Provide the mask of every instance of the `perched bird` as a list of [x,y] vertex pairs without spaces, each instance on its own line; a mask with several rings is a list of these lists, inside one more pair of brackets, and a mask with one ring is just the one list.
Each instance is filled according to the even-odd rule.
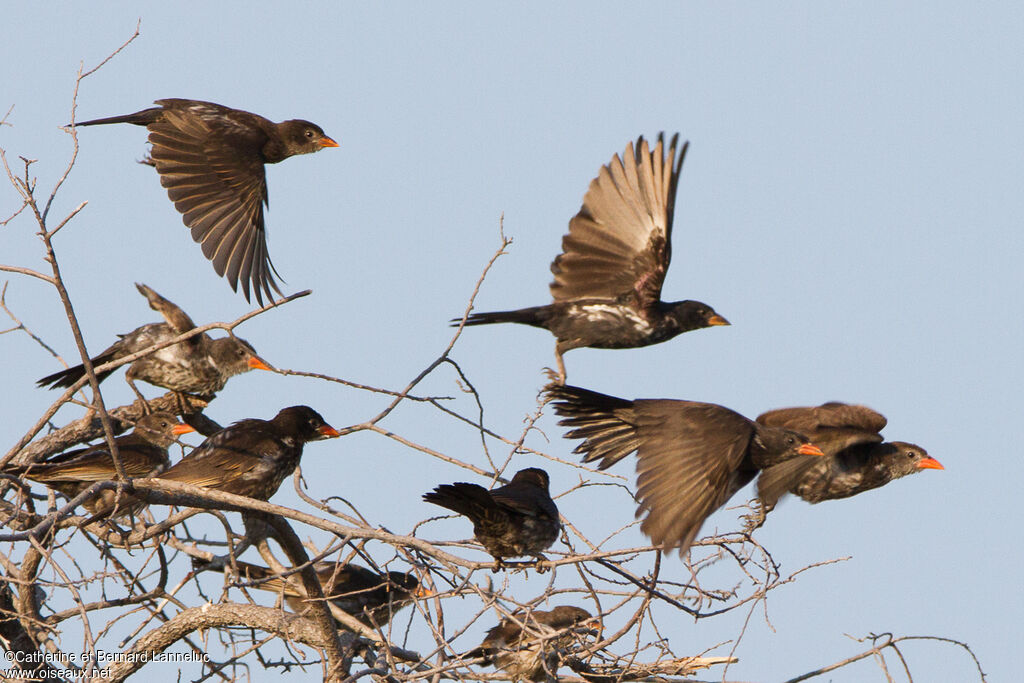
[[[127,367],[126,380],[139,399],[145,401],[133,380],[139,380],[176,392],[210,396],[223,389],[230,377],[252,369],[271,370],[247,341],[234,336],[213,339],[204,332],[186,340],[138,358]],[[95,366],[122,358],[195,329],[195,324],[183,310],[145,285],[137,283],[138,291],[149,300],[150,307],[164,316],[165,322],[147,324],[121,336],[118,341],[90,360]],[[69,388],[85,374],[83,365],[78,365],[37,380],[40,387]],[[109,370],[97,373],[97,380],[102,381],[114,371]]]
[[[671,256],[671,237],[676,190],[688,143],[684,144],[676,161],[677,135],[673,136],[666,159],[661,134],[652,154],[644,137],[627,145],[622,159],[616,154],[591,183],[579,212],[569,223],[569,232],[562,240],[563,251],[550,266],[555,277],[550,286],[553,304],[510,311],[475,313],[466,318],[465,325],[515,322],[548,329],[558,338],[555,351],[560,383],[565,384],[566,372],[562,355],[569,350],[582,347],[613,349],[642,347],[666,341],[682,333],[711,326],[730,324],[709,306],[698,301],[662,302],[661,291]],[[453,326],[461,325],[461,319],[454,319]]]
[[[117,480],[116,469],[107,444],[103,442],[86,448],[65,452],[43,462],[5,468],[5,473],[43,483],[71,499],[96,482]],[[158,412],[140,417],[131,433],[116,437],[119,458],[128,478],[155,476],[170,466],[167,450],[178,435],[194,431],[192,427],[178,422],[171,413]],[[107,491],[84,505],[93,514],[109,509],[113,504],[115,492]]]
[[159,479],[176,481],[267,501],[298,465],[306,442],[339,436],[338,432],[324,421],[316,411],[306,406],[292,406],[282,410],[271,420],[247,419],[239,421],[208,438],[176,464],[160,475]]
[[646,514],[640,530],[667,550],[678,548],[681,555],[690,547],[706,518],[761,472],[800,455],[820,456],[824,453],[799,432],[761,425],[725,407],[708,403],[663,399],[626,400],[575,387],[555,385],[547,390],[563,426],[574,427],[565,437],[585,439],[573,452],[584,454],[584,462],[598,461],[600,470],[608,468],[632,452],[637,452],[638,494],[640,501],[636,517]]
[[122,123],[144,126],[149,130],[150,157],[170,198],[217,273],[226,277],[235,292],[240,280],[245,298],[249,301],[250,281],[257,301],[262,305],[264,291],[271,301],[275,290],[280,295],[267,249],[263,207],[269,204],[264,164],[281,162],[291,156],[316,152],[323,148],[339,146],[319,126],[303,119],[275,123],[259,115],[204,101],[172,98],[156,100],[157,106],[129,114],[75,123],[76,126]]
[[[466,653],[465,657],[483,657],[486,664],[491,664],[509,674],[513,680],[545,681],[555,679],[559,666],[567,648],[582,635],[596,636],[599,632],[591,614],[583,608],[569,606],[559,606],[549,611],[537,610],[504,618],[498,625],[490,629],[485,638],[477,648]],[[587,622],[592,622],[592,626],[586,629]]]
[[[372,628],[385,626],[397,612],[418,598],[430,595],[429,591],[420,587],[418,579],[411,573],[391,571],[384,575],[362,566],[350,563],[320,562],[314,565],[325,597],[342,610]],[[303,614],[310,608],[300,577],[294,573],[284,578],[266,567],[236,561],[238,569],[238,579],[253,583],[253,587],[281,594],[294,613]],[[220,565],[193,561],[197,569],[208,567],[221,572],[232,571],[231,565]]]
[[807,457],[795,458],[765,472],[758,480],[758,494],[760,508],[749,520],[753,529],[762,524],[766,515],[786,493],[792,493],[811,503],[849,497],[887,484],[892,480],[927,469],[945,469],[920,446],[904,442],[885,442],[880,433],[887,423],[886,417],[867,407],[836,402],[829,402],[816,407],[798,407],[768,411],[757,418],[759,424],[790,429],[803,433],[824,451],[826,458]]
[[549,493],[549,476],[543,469],[527,468],[517,472],[509,484],[490,490],[476,484],[461,482],[437,486],[433,491],[423,495],[423,500],[448,509],[468,517],[474,524],[474,536],[497,561],[494,571],[498,571],[505,558],[530,555],[536,557],[539,563],[545,560],[542,552],[553,544],[559,535],[561,527],[557,508]]

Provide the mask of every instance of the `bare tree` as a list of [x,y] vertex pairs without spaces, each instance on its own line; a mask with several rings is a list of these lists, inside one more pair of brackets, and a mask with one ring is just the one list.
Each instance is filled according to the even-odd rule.
[[[519,575],[536,571],[532,562],[520,562],[498,575],[493,561],[478,559],[478,543],[438,539],[436,517],[421,521],[408,534],[393,533],[345,499],[310,497],[297,471],[293,484],[308,509],[300,510],[158,478],[126,479],[114,439],[148,409],[201,414],[211,399],[168,395],[115,408],[106,406],[96,374],[208,330],[228,331],[310,292],[300,292],[228,322],[213,322],[127,357],[93,368],[60,269],[55,239],[86,204],[55,220],[49,212],[78,155],[77,136],[69,129],[75,146],[65,171],[48,194],[39,191],[29,158],[14,162],[0,149],[4,169],[23,204],[2,223],[9,229],[36,229],[49,273],[14,264],[0,264],[0,271],[47,282],[61,302],[87,375],[65,391],[3,455],[0,466],[36,462],[93,439],[104,438],[119,470],[116,479],[94,484],[68,502],[51,492],[42,495],[21,477],[4,475],[0,543],[0,639],[11,663],[26,679],[90,677],[121,681],[158,661],[192,680],[257,678],[259,669],[319,672],[325,680],[505,680],[524,674],[499,670],[463,636],[505,621],[530,635],[517,645],[543,653],[540,677],[604,682],[689,677],[708,667],[721,667],[718,680],[727,680],[728,665],[742,655],[742,630],[729,643],[677,644],[667,635],[674,619],[705,620],[738,610],[750,618],[774,590],[817,568],[846,558],[829,559],[784,574],[768,550],[745,533],[717,534],[698,540],[687,562],[663,556],[657,547],[624,543],[632,522],[593,539],[564,516],[562,537],[543,564],[548,579],[538,595],[517,591]],[[398,443],[416,457],[442,460],[456,477],[472,473],[499,483],[507,480],[521,455],[546,459],[571,486],[554,494],[561,502],[595,486],[608,496],[635,497],[627,478],[595,470],[532,447],[530,438],[546,407],[538,400],[518,434],[504,435],[484,424],[484,401],[452,356],[461,326],[444,349],[401,389],[375,387],[319,373],[279,369],[280,375],[310,377],[368,395],[389,397],[386,407],[341,430],[342,438],[363,431]],[[408,594],[408,617],[380,618],[341,610],[337,601],[325,598],[316,563],[327,560],[411,573],[422,590]],[[487,465],[476,465],[392,431],[393,416],[413,405],[433,411],[437,424],[478,435]],[[901,649],[923,638],[869,635],[863,651],[790,680],[804,681],[870,657],[890,681],[893,662],[911,679]],[[81,516],[82,504],[110,491],[149,502],[149,509],[128,520]],[[594,623],[547,631],[530,622],[532,613],[558,604],[582,607],[595,617]],[[0,305],[12,324],[0,333],[24,333],[56,356],[8,304],[5,282]],[[238,556],[252,546],[270,571],[260,579],[247,574]],[[425,379],[442,373],[456,398],[416,393]],[[500,245],[486,265],[466,305],[466,316],[488,271],[511,243],[501,232]],[[52,424],[57,411],[70,403],[85,415],[59,427]],[[71,103],[73,113],[79,84],[139,36],[137,32],[97,67],[79,73]],[[281,598],[296,598],[309,607],[299,614],[281,608]],[[954,645],[975,658],[966,643],[928,636],[924,638]],[[268,577],[277,577],[275,591],[260,593]]]

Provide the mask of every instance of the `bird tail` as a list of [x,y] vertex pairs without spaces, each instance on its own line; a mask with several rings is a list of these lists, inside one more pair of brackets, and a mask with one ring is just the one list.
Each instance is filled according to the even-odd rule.
[[[539,306],[509,311],[504,311],[473,313],[466,317],[464,325],[469,326],[508,322],[524,324],[536,327],[546,328],[549,315],[549,306]],[[458,327],[462,322],[462,318],[450,319],[451,327]]]
[[[86,374],[85,370],[83,365],[80,364],[39,379],[36,384],[39,388],[46,387],[51,389],[60,388],[67,388],[73,385]],[[99,355],[91,359],[94,366],[103,364],[115,359],[116,354],[112,352]],[[97,381],[101,382],[113,373],[113,369],[97,373]]]
[[95,119],[74,123],[75,127],[121,123],[129,123],[135,125],[145,126],[155,122],[163,111],[162,107],[153,107],[135,113]]
[[456,483],[437,486],[433,491],[423,495],[423,500],[445,508],[466,516],[475,521],[497,506],[487,489],[475,484],[463,482]]
[[213,571],[221,573],[228,573],[234,576],[239,580],[247,582],[258,582],[253,587],[274,592],[278,592],[285,588],[285,594],[295,593],[293,586],[288,585],[285,580],[269,568],[236,560],[237,572],[228,564],[220,562],[210,562],[193,557],[192,563],[194,571]]
[[583,454],[583,462],[600,461],[598,468],[606,469],[639,448],[639,442],[633,402],[569,385],[552,385],[546,391],[547,398],[555,400],[554,407],[556,413],[564,418],[558,424],[574,428],[565,434],[567,438],[581,438],[585,441],[574,449],[574,453]]

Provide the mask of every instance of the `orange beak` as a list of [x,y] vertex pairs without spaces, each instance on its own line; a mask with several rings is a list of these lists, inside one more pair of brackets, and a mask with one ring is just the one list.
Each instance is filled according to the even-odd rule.
[[434,595],[435,593],[428,588],[422,585],[419,585],[414,592],[414,596],[421,599],[429,597]]
[[823,451],[815,445],[809,443],[801,445],[798,449],[797,452],[802,455],[806,455],[823,456],[825,455]]
[[331,147],[339,147],[339,145],[336,141],[329,137],[325,135],[320,140],[320,148]]
[[323,425],[318,429],[318,433],[322,436],[326,438],[331,438],[340,436],[340,433],[335,429],[329,425]]
[[272,369],[267,363],[257,356],[251,356],[248,361],[248,367],[251,369],[257,369],[261,370],[272,371]]
[[944,468],[935,458],[927,457],[918,462],[917,467],[920,469],[933,469],[944,470]]
[[195,428],[190,425],[180,423],[175,425],[172,429],[172,433],[176,435],[181,435],[187,433],[196,432]]
[[707,320],[709,326],[727,326],[731,324],[723,317],[717,314],[716,314]]

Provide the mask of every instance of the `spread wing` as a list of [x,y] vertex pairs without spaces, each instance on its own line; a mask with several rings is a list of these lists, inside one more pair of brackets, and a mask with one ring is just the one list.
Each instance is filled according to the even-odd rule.
[[638,456],[638,493],[641,503],[637,513],[648,512],[641,528],[655,543],[664,545],[666,551],[677,547],[683,554],[692,543],[705,520],[753,477],[753,472],[742,468],[753,430],[751,423],[741,415],[720,406],[682,401],[639,401],[634,402],[640,437]]
[[595,298],[619,300],[643,311],[660,301],[662,286],[671,256],[671,232],[677,183],[688,143],[684,144],[676,160],[677,134],[672,138],[666,159],[662,133],[652,154],[644,137],[627,145],[622,159],[616,154],[591,183],[579,212],[569,223],[569,233],[562,239],[563,252],[553,262],[551,269],[555,276],[550,288],[554,301],[560,301]]
[[884,428],[887,422],[885,417],[868,407],[837,402],[829,402],[816,407],[799,407],[779,409],[764,413],[757,418],[757,422],[767,426],[780,427],[801,432],[830,456],[855,445],[869,443],[881,443],[883,439],[879,432]]
[[204,255],[212,261],[216,272],[226,277],[234,290],[240,280],[244,295],[248,301],[250,282],[257,300],[262,304],[262,293],[273,299],[272,289],[280,293],[267,250],[263,210],[268,198],[263,159],[260,155],[262,131],[250,127],[232,125],[230,119],[217,110],[208,110],[202,102],[189,107],[166,109],[159,120],[148,125],[152,160],[168,193],[196,241],[201,243]]

